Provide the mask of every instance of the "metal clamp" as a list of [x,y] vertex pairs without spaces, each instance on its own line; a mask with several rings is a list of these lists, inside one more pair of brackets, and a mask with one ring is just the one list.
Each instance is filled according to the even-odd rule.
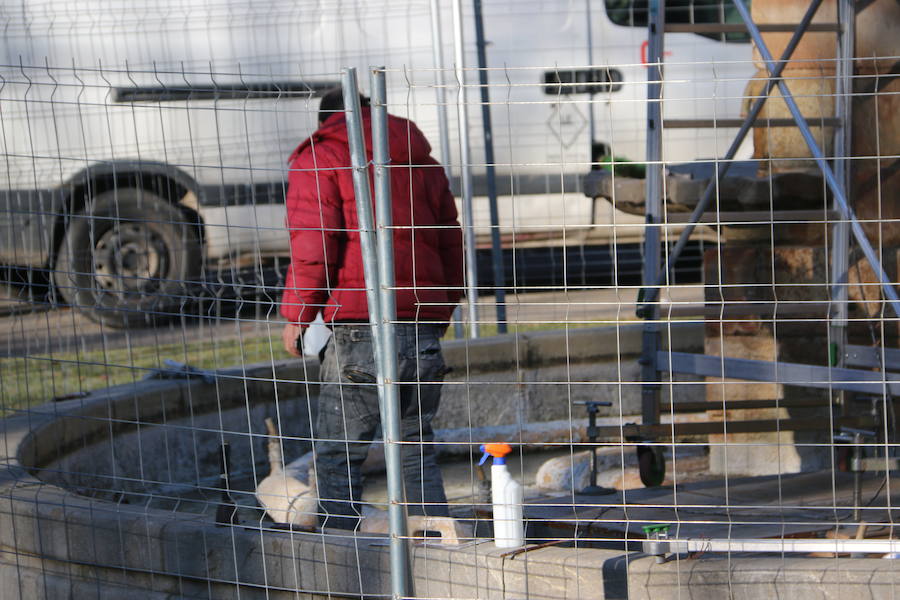
[[668,540],[668,532],[671,526],[670,524],[655,524],[653,525],[644,525],[642,528],[647,540],[643,542],[643,549],[645,553],[656,557],[656,563],[661,564],[665,562],[665,555],[670,553],[682,551],[684,550],[678,542],[674,544]]

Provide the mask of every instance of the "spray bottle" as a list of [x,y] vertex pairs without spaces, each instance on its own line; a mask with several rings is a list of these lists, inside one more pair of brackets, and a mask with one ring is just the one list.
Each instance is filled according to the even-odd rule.
[[483,464],[487,460],[488,456],[492,456],[491,478],[495,545],[499,548],[516,548],[524,545],[523,500],[523,487],[513,479],[507,468],[505,456],[513,450],[507,443],[492,443],[480,446],[484,454],[479,464]]

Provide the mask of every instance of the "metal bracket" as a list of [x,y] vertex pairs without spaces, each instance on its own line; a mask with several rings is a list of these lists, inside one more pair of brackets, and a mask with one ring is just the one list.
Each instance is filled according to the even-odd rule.
[[900,370],[900,349],[896,349],[875,347],[854,345],[847,345],[845,349],[844,358],[846,366],[882,368],[882,357],[884,360],[884,368],[891,370]]

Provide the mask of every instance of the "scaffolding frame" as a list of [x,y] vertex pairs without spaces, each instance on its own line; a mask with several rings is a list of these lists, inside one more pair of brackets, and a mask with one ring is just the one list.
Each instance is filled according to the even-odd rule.
[[[754,23],[744,0],[732,0],[765,63],[769,75],[764,88],[752,106],[724,157],[717,161],[716,175],[711,179],[668,258],[665,268],[661,269],[661,228],[667,224],[663,214],[662,85],[664,32],[672,29],[665,24],[665,0],[648,0],[647,164],[642,288],[638,297],[637,315],[645,320],[641,357],[642,423],[621,429],[619,435],[638,442],[691,433],[723,433],[724,422],[662,424],[660,418],[662,375],[675,373],[829,389],[834,392],[830,406],[844,406],[843,415],[833,415],[832,427],[859,434],[858,428],[874,425],[874,418],[847,415],[844,392],[900,396],[900,375],[886,373],[887,369],[900,368],[900,352],[848,345],[847,328],[849,298],[847,288],[851,234],[867,259],[893,312],[900,318],[899,298],[849,202],[852,84],[855,35],[855,6],[853,0],[838,0],[838,24],[811,24],[823,0],[811,0],[806,12],[796,27],[772,24],[761,27]],[[797,126],[833,197],[831,214],[839,217],[832,226],[830,299],[827,303],[829,320],[829,365],[823,366],[662,351],[659,294],[696,225],[704,221],[719,180],[726,175],[738,149],[776,85],[793,118],[777,125]],[[803,35],[809,31],[835,31],[838,36],[838,54],[836,58],[835,149],[833,166],[829,165],[781,75]],[[817,419],[775,419],[762,421],[738,421],[728,423],[728,432],[796,431],[809,428]],[[650,463],[642,463],[642,478],[647,486],[660,484],[666,469],[660,446],[638,446],[638,453],[652,451]],[[759,31],[794,31],[779,60],[774,61]],[[853,471],[897,469],[897,462],[886,456],[875,463],[857,457],[852,463]],[[741,551],[755,547],[744,540],[716,540]],[[735,25],[702,25],[703,32],[734,31]],[[764,212],[748,218],[762,222],[774,220],[772,215]],[[678,25],[678,31],[697,31],[689,25]],[[778,211],[782,217],[808,211]],[[777,401],[768,401],[772,407],[786,405]],[[712,121],[693,126],[716,126]],[[760,307],[744,307],[755,313]],[[772,551],[769,545],[759,551]],[[677,412],[677,405],[667,407]]]

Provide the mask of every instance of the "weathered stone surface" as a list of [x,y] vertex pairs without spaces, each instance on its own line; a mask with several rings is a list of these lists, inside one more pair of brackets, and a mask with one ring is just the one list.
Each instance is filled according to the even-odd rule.
[[[853,168],[863,171],[880,168],[890,172],[896,172],[895,164],[900,151],[900,99],[897,94],[900,90],[900,82],[895,78],[885,77],[891,67],[886,70],[879,68],[877,61],[871,58],[863,58],[859,74],[854,79],[853,124],[853,156],[869,160],[854,161]],[[885,209],[893,204],[889,194],[885,194]],[[859,202],[859,190],[855,190],[854,202]],[[872,158],[880,156],[880,161]]]
[[[27,463],[41,468],[45,480],[98,498],[115,499],[119,493],[172,496],[200,487],[214,488],[219,474],[218,455],[222,441],[230,443],[232,473],[240,479],[267,475],[265,417],[275,418],[284,437],[285,460],[290,461],[306,452],[317,409],[316,362],[282,362],[223,372],[216,384],[207,384],[198,379],[150,381],[122,386],[96,393],[94,398],[55,403],[50,411],[55,417],[40,426],[39,434],[25,439],[20,451]],[[608,400],[614,405],[601,409],[600,417],[632,416],[640,412],[638,361],[640,324],[614,328],[586,329],[486,338],[475,344],[491,361],[472,363],[471,341],[448,343],[447,360],[454,369],[445,385],[441,409],[434,424],[437,429],[467,431],[502,426],[533,428],[534,424],[561,421],[574,425],[577,435],[583,434],[585,409],[572,403],[579,400]],[[664,337],[680,350],[696,350],[702,342],[701,327],[675,324]],[[697,393],[688,385],[664,386],[665,398],[689,399]]]
[[[857,58],[857,68],[870,69],[885,73],[889,72],[900,51],[900,7],[893,0],[874,0],[856,15],[856,38],[853,56]],[[806,32],[792,54],[787,68],[813,68],[817,66],[824,69],[831,67],[837,54],[837,36],[831,32]],[[799,23],[809,4],[801,0],[764,0],[752,3],[751,12],[754,21],[758,24]],[[781,56],[791,36],[791,32],[764,32],[762,36],[772,56]],[[836,2],[830,0],[822,3],[812,23],[833,23],[837,21]],[[760,68],[764,67],[759,51],[754,46],[754,60]]]
[[[765,103],[753,130],[754,159],[763,159],[766,170],[762,172],[782,173],[803,169],[816,169],[816,163],[810,159],[812,155],[798,127],[768,127],[766,119],[791,119],[792,115],[781,94],[780,88],[776,86]],[[802,114],[809,124],[809,128],[818,146],[826,156],[833,156],[834,127],[823,127],[815,124],[823,119],[834,117],[834,74],[832,63],[830,71],[811,64],[796,68],[788,67],[784,73],[784,80]],[[750,106],[761,94],[766,84],[767,70],[761,68],[747,86],[744,113],[748,112]],[[776,208],[782,210],[806,208],[795,204],[788,198],[776,197]],[[820,187],[817,191],[820,201],[824,198],[824,192]],[[835,35],[824,34],[834,40]],[[824,35],[813,33],[808,35]]]
[[[611,401],[613,406],[600,408],[599,416],[635,415],[640,413],[640,375],[636,357],[640,351],[640,324],[614,327],[571,330],[567,333],[549,331],[515,336],[499,336],[478,341],[478,351],[490,357],[483,362],[474,361],[470,341],[448,343],[444,353],[448,363],[453,368],[444,385],[441,408],[435,421],[435,427],[445,429],[529,423],[583,417],[584,409],[571,403],[581,400]],[[701,328],[691,324],[674,324],[663,335],[664,346],[683,351],[699,351],[703,344]],[[664,395],[675,394],[676,401],[691,398],[697,394],[689,385],[664,386]],[[679,377],[678,381],[691,381],[697,378]]]
[[[827,405],[825,391],[783,386],[772,383],[711,379],[705,395],[711,404],[710,419],[730,421],[785,418],[796,416],[822,416],[821,433],[769,432],[710,436],[710,469],[712,473],[735,475],[756,475],[786,473],[820,469],[830,462],[830,454],[824,448],[804,447],[797,442],[828,442],[830,432],[828,411],[775,409],[729,410],[727,415],[712,407],[726,400],[821,398],[823,406]],[[825,249],[806,246],[748,244],[729,244],[705,256],[707,300],[717,302],[820,302],[828,299],[828,280]],[[706,355],[826,365],[828,342],[828,322],[812,312],[806,316],[801,314],[778,318],[749,315],[738,318],[706,320]]]
[[[801,468],[801,461],[794,445],[794,432],[784,432],[709,435],[710,449],[710,471],[715,474],[744,475],[757,475],[798,472]],[[775,360],[778,356],[778,349],[775,339],[769,335],[747,336],[736,335],[719,338],[707,338],[707,355],[762,360]],[[707,390],[707,399],[713,407],[727,401],[780,398],[784,393],[783,386],[773,383],[750,382],[726,379],[717,385],[710,385]],[[708,413],[711,420],[725,420],[732,421],[760,419],[785,418],[789,416],[786,409],[761,409],[729,410],[726,415],[722,410],[711,409]]]
[[674,560],[658,566],[652,557],[637,558],[629,563],[627,597],[631,600],[664,600],[688,597],[693,598],[728,598],[736,600],[758,600],[762,598],[789,598],[793,600],[810,600],[858,598],[886,599],[893,598],[900,583],[900,573],[893,561],[878,559],[821,559],[797,557],[767,557],[757,558],[744,556],[739,558],[709,555],[703,560]]
[[[355,536],[346,534],[263,533],[252,529],[219,527],[195,521],[188,515],[113,505],[100,501],[77,501],[63,514],[46,508],[64,499],[66,492],[52,490],[42,502],[16,514],[16,528],[0,530],[0,548],[16,550],[0,553],[0,577],[4,598],[81,597],[114,598],[199,597],[234,598],[296,598],[295,590],[310,598],[341,596],[375,596],[390,593],[388,546],[383,536]],[[594,598],[603,581],[600,568],[589,576],[565,565],[571,553],[553,548],[533,550],[519,557],[507,557],[489,541],[453,550],[433,545],[412,550],[416,596],[441,598],[507,598],[512,596],[535,598]],[[580,565],[601,565],[614,551],[580,549]],[[13,504],[23,500],[20,490],[6,488],[0,514],[10,514]]]

